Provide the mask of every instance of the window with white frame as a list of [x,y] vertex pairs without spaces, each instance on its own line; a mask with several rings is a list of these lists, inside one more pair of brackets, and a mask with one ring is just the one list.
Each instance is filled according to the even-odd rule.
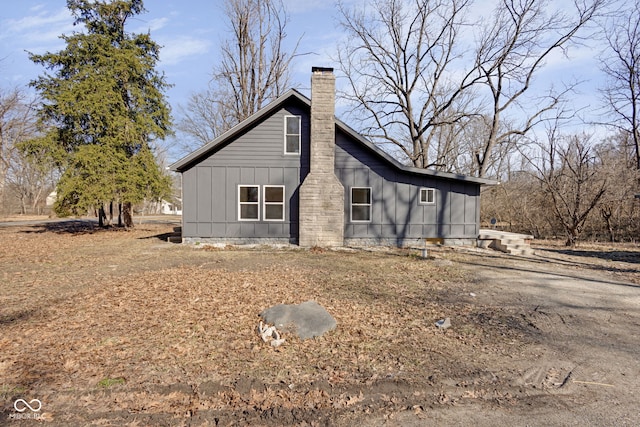
[[256,185],[238,185],[238,204],[239,202],[238,210],[239,220],[259,220],[260,216],[260,187]]
[[301,116],[285,116],[284,131],[285,137],[284,146],[284,150],[285,154],[300,154],[301,128]]
[[419,203],[422,204],[435,204],[435,189],[433,188],[420,188],[419,197]]
[[263,188],[263,203],[264,221],[284,221],[285,217],[285,186],[269,186],[265,185]]
[[372,205],[371,200],[371,188],[363,187],[351,187],[351,222],[371,222],[371,209]]

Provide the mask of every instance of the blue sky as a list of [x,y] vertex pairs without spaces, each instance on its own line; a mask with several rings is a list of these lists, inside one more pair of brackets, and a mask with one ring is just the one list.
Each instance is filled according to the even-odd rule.
[[[175,119],[179,119],[179,105],[185,105],[191,93],[205,90],[218,57],[220,41],[227,37],[228,30],[223,11],[223,0],[145,0],[147,12],[132,19],[127,27],[130,32],[151,32],[152,38],[162,46],[159,69],[165,73],[167,81],[174,85],[167,93]],[[41,53],[63,49],[64,43],[58,38],[62,33],[69,34],[74,30],[73,19],[67,9],[65,0],[26,0],[16,1],[2,0],[0,11],[0,88],[23,87],[45,70],[30,62],[26,51]],[[297,59],[291,71],[293,83],[308,95],[311,66],[336,66],[330,59],[342,35],[339,29],[334,2],[313,0],[283,0],[291,18],[287,30],[287,42],[293,45],[302,36],[298,53],[310,53]],[[596,57],[598,49],[592,46],[571,47],[568,59],[559,54],[551,57],[537,81],[541,91],[551,83],[558,84],[561,80],[570,81],[579,80],[583,81],[573,99],[576,108],[585,107],[593,108],[597,103],[597,87],[600,76]],[[477,2],[476,11],[480,15],[488,10],[485,0]]]
[[[206,88],[218,56],[220,41],[224,39],[228,30],[224,20],[222,1],[200,0],[147,0],[144,5],[148,12],[137,16],[130,21],[128,30],[132,32],[145,32],[150,30],[152,38],[162,46],[159,68],[164,71],[168,82],[175,86],[167,92],[175,113],[178,104],[185,104],[190,93],[202,90]],[[30,62],[26,52],[41,53],[63,49],[64,43],[58,38],[62,33],[69,34],[74,30],[73,19],[67,9],[65,0],[22,0],[18,1],[3,1],[0,10],[0,87],[24,86],[43,72],[43,68]],[[285,0],[291,23],[287,26],[287,41],[292,44],[302,37],[299,51],[314,53],[298,59],[292,73],[293,82],[305,89],[308,85],[311,65],[324,65],[329,62],[328,55],[339,36],[336,31],[332,3],[309,0]]]

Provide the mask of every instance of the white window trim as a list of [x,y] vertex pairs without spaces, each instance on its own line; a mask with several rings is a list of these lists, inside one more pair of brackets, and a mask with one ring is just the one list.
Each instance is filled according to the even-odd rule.
[[[285,214],[286,200],[285,185],[263,185],[263,200],[262,204],[263,206],[262,212],[263,210],[263,220],[271,222],[281,222],[285,220],[286,212]],[[267,188],[282,188],[282,192],[283,196],[282,202],[266,202],[266,192]],[[282,205],[282,218],[278,219],[267,219],[266,217],[267,205]]]
[[[302,125],[301,116],[297,115],[285,115],[283,124],[284,128],[284,138],[283,145],[284,155],[300,156],[301,148],[301,143]],[[287,152],[287,136],[289,135],[287,132],[287,118],[293,117],[298,119],[299,126],[298,141],[298,152]],[[295,134],[290,134],[293,135]]]
[[[350,203],[349,207],[350,217],[350,222],[355,223],[372,223],[372,215],[373,195],[371,187],[354,187],[356,186],[350,188]],[[363,204],[359,203],[354,205],[353,200],[353,189],[368,189],[370,197],[370,204]],[[353,220],[353,206],[369,206],[369,220]]]
[[[261,212],[260,213],[261,192],[260,185],[248,184],[239,184],[237,192],[237,197],[238,205],[237,203],[238,215],[238,221],[251,221],[255,222],[260,220],[260,216]],[[258,190],[258,202],[241,202],[241,189],[246,187],[256,187]],[[258,209],[258,213],[257,218],[242,218],[241,215],[242,212],[241,207],[244,203],[245,204],[257,205]]]
[[[421,187],[419,190],[418,198],[419,204],[424,205],[435,205],[436,203],[436,190],[435,188],[425,187]],[[428,193],[432,191],[433,197],[433,201],[432,202],[426,201],[422,201],[422,199],[421,194],[424,189],[427,193],[427,201],[428,199]]]

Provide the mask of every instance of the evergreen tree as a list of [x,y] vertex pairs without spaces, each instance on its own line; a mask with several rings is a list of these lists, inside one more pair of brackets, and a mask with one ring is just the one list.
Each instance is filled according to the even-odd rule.
[[153,140],[162,139],[171,132],[170,110],[162,92],[169,87],[163,75],[155,70],[159,57],[159,47],[148,34],[131,34],[124,31],[127,19],[145,11],[142,0],[67,0],[67,6],[75,18],[74,25],[84,25],[84,31],[61,36],[67,46],[59,52],[40,55],[30,54],[31,60],[49,70],[31,83],[38,91],[43,100],[39,113],[42,124],[51,130],[38,141],[53,155],[63,171],[58,187],[58,198],[55,208],[58,214],[63,215],[86,213],[88,209],[99,209],[101,222],[104,216],[103,205],[117,203],[121,208],[122,219],[127,227],[133,226],[131,206],[147,198],[161,198],[170,195],[170,179],[162,173],[153,154],[152,147]]

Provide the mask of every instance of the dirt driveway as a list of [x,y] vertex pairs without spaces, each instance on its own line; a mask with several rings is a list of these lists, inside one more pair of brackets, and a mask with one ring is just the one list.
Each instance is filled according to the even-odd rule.
[[[513,406],[503,405],[460,406],[437,411],[435,418],[441,425],[467,425],[471,419],[477,425],[572,425],[627,426],[640,425],[640,286],[640,259],[638,252],[631,252],[621,261],[594,251],[567,251],[549,247],[537,249],[537,256],[530,258],[516,258],[483,252],[469,253],[453,257],[456,264],[470,273],[473,279],[477,303],[495,305],[503,308],[505,312],[518,313],[537,331],[531,343],[508,360],[491,364],[491,360],[486,360],[487,367],[496,378],[496,388],[505,392],[510,389],[517,401]],[[411,415],[405,414],[400,424],[420,425],[420,421],[411,422]]]
[[[526,426],[531,425],[640,425],[640,248],[599,248],[569,251],[546,245],[532,258],[511,257],[490,251],[434,248],[427,260],[408,250],[307,251],[294,248],[210,249],[166,243],[166,238],[173,230],[172,224],[141,224],[132,231],[105,231],[77,222],[0,228],[0,425],[31,426],[35,418],[51,425],[164,425],[168,426],[253,425],[419,426],[428,425]],[[275,349],[263,344],[255,332],[258,312],[277,303],[296,303],[315,299],[337,319],[338,327],[324,337],[303,341],[287,335],[285,344]],[[42,410],[38,414],[15,410],[17,399],[42,401]],[[435,328],[434,321],[449,316],[452,326],[446,330]]]

